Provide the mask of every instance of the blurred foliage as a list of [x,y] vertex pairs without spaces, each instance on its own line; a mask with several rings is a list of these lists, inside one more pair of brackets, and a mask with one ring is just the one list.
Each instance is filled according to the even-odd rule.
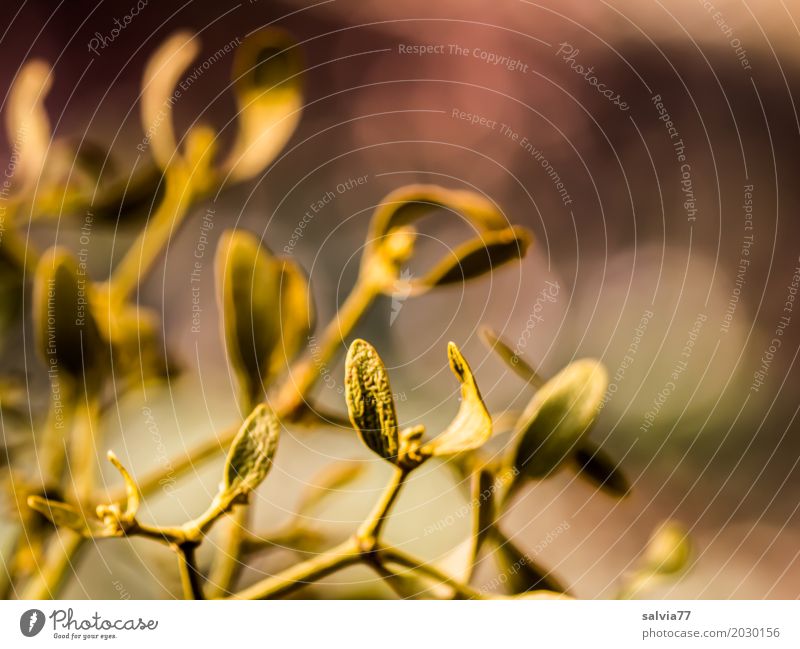
[[[374,211],[355,284],[336,316],[324,325],[311,353],[307,344],[317,328],[308,279],[296,262],[273,255],[253,234],[240,230],[224,233],[216,253],[216,284],[223,344],[238,387],[242,422],[182,457],[138,480],[111,451],[108,456],[125,483],[121,492],[106,493],[98,479],[96,457],[103,443],[100,416],[131,389],[169,378],[156,313],[139,307],[132,297],[190,209],[225,186],[250,180],[268,166],[292,136],[303,109],[302,60],[298,47],[285,32],[270,28],[254,32],[235,50],[231,83],[238,108],[238,135],[228,155],[219,157],[215,130],[194,124],[179,142],[171,119],[174,89],[200,51],[197,35],[183,31],[168,38],[149,59],[142,84],[141,116],[154,167],[136,176],[133,191],[120,194],[119,183],[98,180],[108,155],[97,144],[79,147],[53,136],[43,103],[53,76],[48,64],[33,60],[20,71],[11,92],[6,121],[11,141],[17,142],[14,192],[7,200],[7,229],[0,248],[0,323],[5,327],[16,318],[23,291],[32,290],[33,315],[29,326],[51,386],[47,412],[13,398],[13,390],[1,392],[3,413],[31,410],[32,429],[29,440],[38,460],[35,471],[17,459],[20,444],[4,425],[5,457],[16,529],[0,593],[28,598],[57,597],[71,561],[87,539],[142,537],[167,545],[176,554],[185,597],[263,598],[285,596],[348,565],[366,564],[401,597],[565,597],[568,588],[502,532],[504,514],[521,486],[570,467],[615,498],[625,496],[630,486],[617,464],[588,439],[609,382],[603,365],[593,359],[575,360],[548,381],[519,359],[499,337],[487,330],[485,340],[534,391],[501,455],[483,452],[495,429],[472,370],[455,342],[446,347],[449,366],[460,386],[460,407],[444,431],[429,439],[424,425],[401,428],[387,371],[376,349],[363,339],[350,342],[345,365],[345,398],[349,423],[367,447],[394,468],[386,490],[357,531],[337,545],[305,522],[322,503],[361,475],[358,466],[334,464],[304,497],[287,527],[263,534],[251,530],[250,499],[274,464],[281,430],[292,423],[322,428],[346,418],[316,408],[313,389],[321,377],[319,366],[329,365],[378,295],[391,295],[401,277],[401,267],[414,256],[419,219],[433,213],[451,214],[471,222],[477,236],[455,247],[410,286],[412,297],[479,278],[523,257],[533,241],[530,231],[508,223],[497,205],[475,192],[424,185],[405,186],[386,196]],[[467,539],[439,563],[428,562],[389,544],[382,531],[409,475],[432,458],[445,458],[466,480],[472,523]],[[153,197],[156,209],[106,281],[92,281],[83,260],[61,247],[41,252],[17,234],[29,221],[94,210],[118,214],[144,197]],[[139,519],[140,504],[164,481],[215,456],[221,446],[229,448],[218,490],[202,514],[178,526],[151,525]],[[685,535],[674,523],[657,531],[638,570],[621,592],[629,597],[652,579],[677,574],[689,561]],[[276,547],[289,547],[301,558],[277,574],[241,589],[237,584],[241,565]],[[508,593],[499,595],[480,590],[470,583],[482,550],[491,543]],[[210,566],[201,567],[195,552],[218,523],[224,532]]]

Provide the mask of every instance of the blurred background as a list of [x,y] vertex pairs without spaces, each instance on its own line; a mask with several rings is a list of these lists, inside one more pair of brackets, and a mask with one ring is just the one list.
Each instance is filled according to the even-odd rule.
[[[616,502],[565,472],[525,489],[502,525],[506,533],[559,575],[581,598],[611,597],[659,522],[674,517],[689,528],[696,549],[692,569],[678,580],[650,590],[647,596],[686,598],[794,598],[800,595],[800,427],[798,423],[800,314],[793,306],[800,263],[797,172],[800,123],[797,110],[800,3],[690,0],[545,1],[409,0],[387,3],[350,0],[147,3],[125,23],[136,2],[3,2],[0,87],[7,90],[23,62],[40,57],[55,67],[47,106],[56,135],[99,143],[115,161],[105,172],[124,177],[147,160],[138,103],[144,65],[156,46],[181,27],[195,31],[203,44],[198,63],[264,24],[282,25],[300,42],[306,61],[304,114],[298,130],[277,160],[260,176],[197,206],[137,295],[140,302],[163,313],[165,344],[182,371],[167,383],[124,399],[104,421],[106,444],[124,452],[134,473],[156,466],[237,419],[235,388],[220,340],[213,284],[213,248],[226,227],[255,231],[275,253],[293,256],[308,272],[321,324],[329,320],[354,282],[370,213],[385,194],[403,184],[421,182],[477,190],[500,205],[509,222],[530,227],[537,240],[525,260],[472,283],[416,298],[381,299],[355,333],[373,342],[388,365],[402,422],[440,430],[457,410],[457,386],[447,370],[446,342],[456,340],[469,360],[492,411],[523,408],[532,392],[481,344],[476,332],[482,323],[495,328],[546,376],[579,357],[599,357],[610,371],[611,389],[593,437],[617,459],[634,484],[632,497]],[[277,527],[289,516],[301,490],[317,471],[336,459],[355,458],[368,464],[366,475],[320,511],[319,525],[344,535],[365,516],[390,470],[360,445],[353,432],[287,432],[275,468],[256,497],[259,528]],[[81,556],[64,597],[173,597],[179,590],[170,552],[148,542],[97,543]],[[450,472],[429,462],[414,476],[387,531],[395,542],[433,560],[456,545],[468,529],[463,495]],[[236,110],[230,86],[230,57],[222,56],[199,73],[174,107],[178,135],[199,121],[219,129],[223,147],[231,141]],[[168,525],[199,512],[216,490],[219,463],[211,462],[147,504],[147,515]],[[103,279],[148,217],[146,206],[94,230],[88,262],[95,279]],[[47,390],[46,378],[20,325],[5,332],[0,359],[7,372],[29,377],[29,390]],[[452,219],[429,219],[408,276],[415,277],[468,233]],[[307,597],[380,595],[369,572],[354,569],[303,593]],[[30,239],[43,247],[58,243],[77,250],[81,215],[66,214],[30,228]],[[318,388],[319,400],[332,410],[344,412],[341,362]],[[190,273],[198,251],[203,265],[200,325],[193,330]],[[249,569],[244,583],[295,559],[279,553]],[[478,570],[477,585],[495,575],[488,558]],[[6,168],[13,144],[4,139],[0,155]],[[313,214],[298,237],[295,231],[309,210]]]

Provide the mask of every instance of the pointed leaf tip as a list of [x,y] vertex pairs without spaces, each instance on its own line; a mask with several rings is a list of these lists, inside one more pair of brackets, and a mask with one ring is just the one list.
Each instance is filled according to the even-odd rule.
[[434,266],[432,270],[416,284],[420,291],[467,281],[492,272],[510,262],[523,259],[532,240],[530,233],[524,228],[514,226],[496,231],[490,231],[460,245]]
[[448,345],[448,357],[451,370],[461,384],[460,388],[461,402],[458,412],[446,430],[423,448],[423,452],[439,456],[451,455],[476,449],[483,445],[492,435],[492,419],[486,408],[470,367],[455,343],[451,342]]

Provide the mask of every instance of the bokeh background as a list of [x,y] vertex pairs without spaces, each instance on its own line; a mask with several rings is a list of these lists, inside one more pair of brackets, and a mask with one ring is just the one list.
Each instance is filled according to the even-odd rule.
[[[355,333],[374,342],[389,367],[402,421],[438,430],[457,409],[456,386],[446,367],[446,341],[456,340],[473,366],[487,402],[495,412],[524,406],[531,392],[479,342],[478,326],[488,323],[513,343],[528,331],[522,356],[548,376],[576,357],[592,356],[604,360],[615,386],[594,434],[635,483],[632,497],[616,502],[566,472],[524,490],[502,527],[583,597],[612,597],[658,522],[673,517],[688,526],[695,546],[693,566],[682,578],[647,591],[647,596],[698,598],[794,598],[800,595],[800,427],[797,422],[800,312],[793,311],[761,386],[752,384],[780,321],[800,255],[797,181],[800,2],[674,0],[361,2],[356,0],[149,3],[97,54],[87,48],[96,33],[107,36],[135,2],[5,2],[0,9],[0,86],[3,98],[22,63],[35,57],[50,61],[56,74],[47,103],[56,134],[95,141],[110,150],[117,176],[147,162],[137,103],[144,64],[158,44],[180,27],[196,31],[203,44],[199,61],[266,23],[283,26],[301,42],[306,60],[304,116],[298,130],[278,160],[254,181],[198,206],[138,294],[139,301],[163,312],[165,344],[183,371],[167,384],[127,398],[106,418],[104,436],[136,473],[155,466],[237,419],[235,389],[220,341],[211,265],[214,243],[226,227],[253,230],[278,254],[286,247],[308,272],[321,323],[330,319],[354,280],[370,212],[386,193],[407,182],[430,182],[482,192],[502,207],[509,221],[532,228],[537,241],[525,260],[474,283],[418,298],[381,300]],[[289,516],[298,494],[318,469],[341,457],[367,463],[367,475],[323,509],[318,524],[336,534],[347,534],[368,510],[390,470],[361,447],[351,432],[286,432],[276,465],[257,497],[259,527],[276,527]],[[123,541],[97,544],[81,555],[65,597],[174,597],[179,591],[171,554],[153,544]],[[396,542],[433,560],[454,546],[467,531],[466,517],[424,533],[465,503],[451,472],[430,462],[413,479],[387,532]],[[214,125],[224,144],[232,139],[235,106],[230,87],[230,61],[223,57],[199,76],[174,107],[179,134],[196,121]],[[219,463],[210,463],[147,504],[146,515],[168,524],[199,512],[216,489]],[[146,206],[94,230],[89,264],[101,280],[147,218]],[[9,371],[29,377],[31,392],[48,388],[21,327],[6,332],[0,363]],[[420,256],[407,268],[411,277],[467,235],[450,218],[428,220]],[[303,592],[305,596],[381,595],[369,572],[354,569]],[[200,332],[192,332],[190,269],[209,207],[214,220],[204,258]],[[63,213],[56,223],[37,224],[29,233],[38,244],[76,246],[81,217]],[[339,363],[317,393],[329,408],[344,412]],[[246,582],[296,559],[280,551],[243,575]],[[625,102],[623,111],[573,68],[581,64]],[[336,195],[290,243],[303,214],[329,191]],[[658,400],[680,360],[688,363],[667,398]],[[671,138],[653,97],[658,95],[679,136]],[[742,247],[752,234],[749,265],[737,281]],[[488,558],[479,568],[477,584],[494,574]],[[445,46],[424,55],[407,53],[416,45]],[[496,122],[494,128],[458,117],[464,113]],[[342,192],[336,186],[361,176],[366,181]],[[688,357],[681,354],[694,328],[697,340]],[[542,299],[549,282],[559,285],[554,298]],[[683,141],[685,161],[678,161],[675,141]],[[519,62],[511,67],[492,62],[504,56]],[[8,160],[11,143],[3,140],[0,156]],[[745,211],[746,190],[752,194],[752,213]]]

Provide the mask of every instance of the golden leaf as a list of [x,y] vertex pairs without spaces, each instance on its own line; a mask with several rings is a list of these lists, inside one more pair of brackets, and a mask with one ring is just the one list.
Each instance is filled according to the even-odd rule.
[[276,416],[265,404],[259,404],[244,422],[233,441],[226,458],[222,491],[226,496],[232,498],[249,494],[264,480],[270,470],[277,447],[280,430],[280,425]]
[[451,342],[447,345],[450,368],[461,384],[461,403],[458,413],[444,432],[423,447],[423,453],[439,456],[451,455],[476,449],[481,446],[492,436],[492,420],[484,404],[478,387],[471,370],[455,343]]
[[578,449],[593,425],[608,383],[606,370],[600,362],[590,359],[583,359],[570,364],[538,390],[518,420],[515,432],[516,444],[513,457],[513,465],[521,474],[535,478],[545,477],[560,466]]
[[393,463],[398,462],[399,439],[397,418],[394,401],[384,364],[373,347],[364,340],[358,339],[351,344],[347,354],[345,374],[345,391],[348,410],[351,422],[365,444],[381,457]]
[[232,76],[238,109],[238,134],[232,150],[223,166],[234,182],[253,177],[267,166],[284,147],[295,130],[302,112],[302,58],[299,49],[292,38],[284,31],[274,28],[265,28],[250,35],[238,47],[234,56]]

